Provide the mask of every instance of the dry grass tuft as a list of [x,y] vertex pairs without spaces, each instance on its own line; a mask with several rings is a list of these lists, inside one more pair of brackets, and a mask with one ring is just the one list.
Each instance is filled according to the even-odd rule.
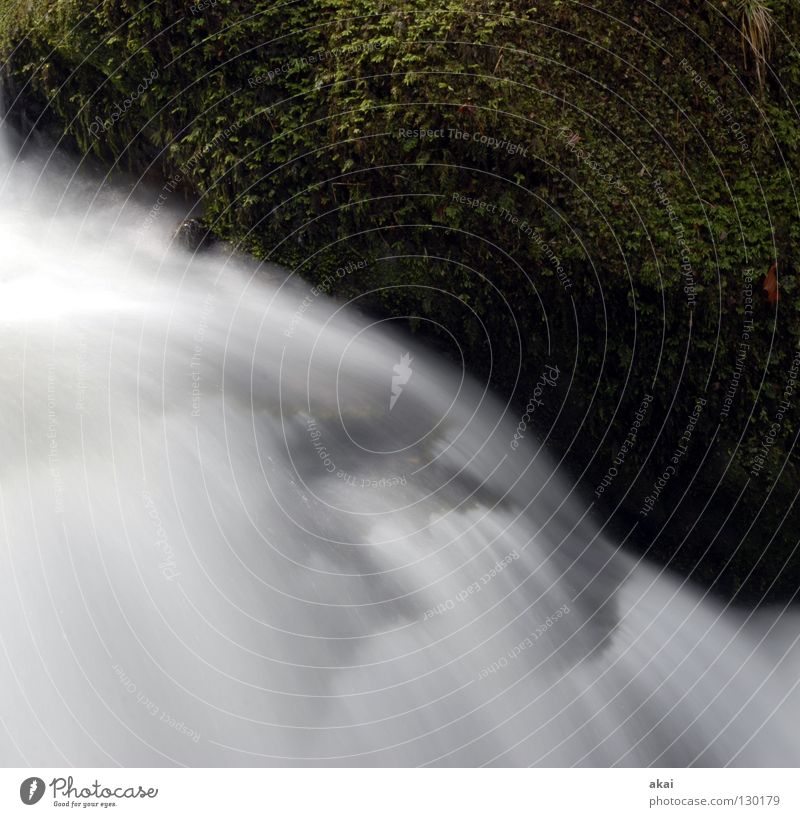
[[759,87],[763,92],[765,83],[767,62],[771,47],[770,35],[773,22],[772,12],[764,0],[739,0],[739,6],[741,13],[741,38],[745,64],[746,66],[750,55],[753,59]]

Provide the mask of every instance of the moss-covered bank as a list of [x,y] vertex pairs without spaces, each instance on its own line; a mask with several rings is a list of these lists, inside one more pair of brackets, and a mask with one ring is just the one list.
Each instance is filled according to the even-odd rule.
[[[731,596],[790,598],[800,585],[795,437],[800,395],[792,388],[800,331],[796,273],[800,55],[793,43],[800,21],[797,3],[773,0],[768,52],[757,50],[739,2],[640,4],[607,0],[594,6],[566,0],[384,3],[377,0],[307,0],[271,3],[218,0],[192,3],[107,0],[94,6],[73,0],[2,1],[2,40],[16,121],[54,129],[84,154],[169,182],[168,195],[196,194],[208,228],[259,255],[289,265],[310,281],[349,261],[368,261],[337,282],[335,293],[380,314],[408,315],[420,331],[458,338],[473,368],[524,408],[546,363],[559,365],[559,384],[534,412],[534,424],[618,535]],[[775,261],[780,299],[769,293]]]

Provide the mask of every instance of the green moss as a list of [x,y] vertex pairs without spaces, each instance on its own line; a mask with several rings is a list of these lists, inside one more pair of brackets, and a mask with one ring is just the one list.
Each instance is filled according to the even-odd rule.
[[[431,320],[457,335],[474,370],[523,406],[545,361],[557,361],[571,386],[542,414],[540,431],[590,497],[618,455],[645,392],[655,395],[644,429],[596,506],[602,515],[639,546],[730,595],[789,597],[800,582],[800,560],[795,552],[797,459],[793,446],[797,409],[794,399],[758,476],[750,468],[778,411],[800,334],[800,289],[796,283],[798,124],[793,100],[800,98],[800,55],[790,42],[800,16],[793,3],[775,1],[771,70],[763,92],[741,49],[736,3],[673,3],[669,15],[654,7],[612,0],[595,9],[562,0],[452,2],[337,0],[273,3],[220,0],[195,14],[186,3],[103,2],[91,9],[73,0],[3,1],[0,37],[21,104],[60,128],[81,152],[122,168],[174,177],[201,199],[206,223],[218,234],[313,281],[350,259],[370,259],[365,271],[342,280],[336,293],[378,313],[418,315],[410,324],[435,335]],[[639,512],[686,431],[696,399],[707,400],[678,470],[646,517]],[[96,116],[104,118],[155,69],[159,79],[101,139],[89,131]],[[761,289],[764,274],[778,259],[782,299],[772,305]],[[736,364],[745,318],[753,320],[742,370]],[[745,314],[744,273],[752,269],[753,309]],[[495,211],[468,206],[452,194],[493,204]],[[403,135],[418,129],[445,132],[431,139]],[[682,275],[682,245],[692,268]],[[505,144],[492,148],[472,134]],[[723,400],[737,382],[729,411]]]

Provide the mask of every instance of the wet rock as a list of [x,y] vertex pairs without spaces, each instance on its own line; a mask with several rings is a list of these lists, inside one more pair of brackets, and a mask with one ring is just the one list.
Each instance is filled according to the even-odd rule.
[[174,234],[173,240],[182,247],[192,252],[196,252],[209,246],[213,243],[213,237],[200,219],[194,218],[184,220]]

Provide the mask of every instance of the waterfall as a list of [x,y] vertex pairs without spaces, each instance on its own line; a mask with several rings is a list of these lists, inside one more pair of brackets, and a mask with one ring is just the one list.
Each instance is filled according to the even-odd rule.
[[[173,197],[104,181],[55,152],[6,147],[0,170],[0,346],[0,450],[4,454],[0,482],[0,689],[0,758],[5,766],[305,765],[798,765],[798,618],[785,611],[742,612],[727,608],[608,540],[531,429],[518,434],[519,416],[464,371],[382,321],[367,318],[283,270],[254,262],[221,245],[194,255],[171,240],[181,214]],[[553,369],[542,374],[554,393],[562,385]],[[345,263],[332,277],[353,274]]]

